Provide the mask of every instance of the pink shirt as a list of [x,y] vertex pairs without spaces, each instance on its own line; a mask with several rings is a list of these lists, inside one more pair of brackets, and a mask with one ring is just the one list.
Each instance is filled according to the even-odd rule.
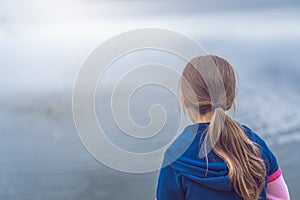
[[281,172],[280,167],[276,172],[269,176],[268,177],[268,182],[266,190],[268,200],[290,200],[288,189]]

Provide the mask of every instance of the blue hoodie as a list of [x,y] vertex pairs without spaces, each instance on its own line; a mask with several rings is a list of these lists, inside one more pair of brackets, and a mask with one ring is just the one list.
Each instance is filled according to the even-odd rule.
[[[208,155],[208,163],[206,162],[206,158],[199,158],[199,151],[207,130],[209,123],[198,123],[187,126],[183,132],[166,151],[164,156],[163,167],[160,171],[157,188],[156,200],[198,200],[203,199],[210,200],[226,200],[243,199],[237,195],[233,188],[233,186],[228,177],[228,169],[226,163],[212,151]],[[265,162],[267,171],[266,182],[267,185],[267,177],[277,171],[279,167],[276,158],[263,140],[249,128],[243,125],[242,128],[251,140],[259,145],[262,151],[262,157]],[[266,185],[260,196],[260,199],[266,199]]]

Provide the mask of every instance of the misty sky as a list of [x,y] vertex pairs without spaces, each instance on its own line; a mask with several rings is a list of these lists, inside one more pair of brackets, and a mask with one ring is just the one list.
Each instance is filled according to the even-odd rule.
[[[260,2],[262,1],[222,1],[218,0],[210,1],[189,1],[189,3],[180,1],[115,1],[77,0],[73,1],[69,0],[56,1],[48,0],[39,1],[33,0],[25,0],[23,1],[13,0],[11,1],[1,1],[0,6],[0,25],[1,23],[0,35],[2,40],[8,35],[16,37],[21,36],[28,38],[34,38],[39,37],[74,40],[79,39],[79,37],[100,36],[109,36],[111,34],[135,28],[158,26],[164,28],[179,29],[179,31],[192,32],[205,36],[210,35],[222,34],[228,37],[250,37],[249,35],[253,34],[253,37],[262,37],[267,34],[270,37],[283,35],[296,37],[300,35],[299,20],[299,8],[300,4],[295,1],[281,1],[277,0]],[[249,32],[249,29],[256,30],[256,34]],[[276,35],[268,33],[276,31]]]
[[60,1],[46,0],[40,1],[34,0],[12,1],[0,1],[0,66],[5,73],[2,72],[1,85],[10,85],[9,89],[16,88],[33,88],[37,86],[46,87],[60,87],[71,86],[81,64],[91,51],[108,38],[120,33],[134,29],[149,27],[170,29],[187,35],[201,42],[207,39],[244,41],[250,43],[254,41],[258,42],[275,41],[279,43],[283,41],[300,41],[300,4],[296,1],[267,0],[262,3],[258,0],[252,1],[223,1],[219,0],[209,1],[189,1],[189,3],[181,1],[130,1],[64,0]]

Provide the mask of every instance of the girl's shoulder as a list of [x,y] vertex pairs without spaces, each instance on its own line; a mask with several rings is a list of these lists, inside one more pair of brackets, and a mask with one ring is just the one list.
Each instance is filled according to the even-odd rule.
[[265,162],[267,170],[267,174],[270,175],[274,173],[279,169],[279,165],[277,161],[277,159],[275,155],[270,148],[264,139],[262,138],[255,132],[245,125],[241,125],[241,126],[244,131],[253,142],[256,143],[261,150],[262,156],[262,158]]
[[262,150],[265,150],[265,148],[269,148],[268,147],[266,143],[263,138],[262,138],[255,132],[250,128],[248,126],[240,124],[240,125],[242,129],[249,138],[250,140],[254,142],[262,148]]

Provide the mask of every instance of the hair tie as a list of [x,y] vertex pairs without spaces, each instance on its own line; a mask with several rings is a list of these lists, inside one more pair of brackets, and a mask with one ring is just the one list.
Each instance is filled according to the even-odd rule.
[[220,104],[215,104],[211,106],[211,108],[213,111],[218,108],[222,108],[224,111],[224,107]]

